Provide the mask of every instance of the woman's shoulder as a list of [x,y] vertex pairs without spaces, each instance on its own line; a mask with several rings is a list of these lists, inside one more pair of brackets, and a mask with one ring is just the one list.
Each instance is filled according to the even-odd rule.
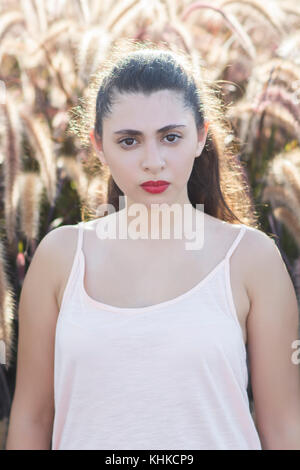
[[232,223],[218,218],[205,213],[204,216],[204,224],[208,224],[208,230],[215,231],[221,233],[225,236],[227,235],[234,238],[235,234],[239,232],[243,229],[245,230],[244,236],[243,238],[250,242],[255,242],[256,239],[259,244],[259,240],[269,238],[264,232],[257,228],[241,223]]
[[74,225],[65,225],[54,228],[45,235],[40,242],[39,247],[43,247],[46,250],[54,250],[58,252],[63,251],[74,244],[77,237],[79,227],[77,223]]
[[267,278],[270,278],[270,274],[272,271],[277,269],[278,265],[283,266],[284,263],[279,250],[272,235],[267,233],[260,229],[245,224],[241,224],[231,229],[239,231],[244,226],[244,233],[239,245],[239,249],[237,252],[239,269],[243,278],[244,286],[246,287],[250,300],[253,301],[258,283],[262,283],[267,282]]
[[272,249],[276,245],[275,241],[272,237],[272,234],[265,233],[262,229],[243,224],[238,224],[235,229],[240,230],[238,229],[244,228],[245,231],[244,236],[244,245],[247,245],[247,252],[251,252],[253,250],[258,250],[257,252],[261,250],[263,251],[265,250]]
[[278,256],[278,249],[272,234],[269,234],[260,229],[243,223],[235,224],[215,218],[209,218],[210,222],[214,224],[219,231],[223,239],[229,239],[229,245],[234,242],[241,230],[243,230],[243,235],[239,242],[235,257],[238,258],[238,264],[245,267],[245,274],[249,277],[259,269],[260,263],[269,258],[274,259]]
[[37,246],[29,265],[26,275],[26,280],[25,284],[40,282],[40,291],[43,291],[43,286],[47,285],[48,293],[52,292],[56,296],[66,276],[67,271],[72,262],[72,256],[74,255],[76,243],[76,226],[62,226],[51,230],[43,237]]
[[100,219],[95,219],[88,221],[82,221],[72,225],[64,225],[57,227],[53,229],[44,236],[40,243],[50,248],[53,247],[60,251],[65,249],[73,251],[73,250],[77,243],[80,227],[81,226],[84,231],[95,231],[97,224]]
[[105,217],[86,221],[82,221],[72,225],[64,225],[57,227],[53,229],[44,236],[39,245],[50,251],[55,251],[60,254],[68,255],[68,253],[74,253],[76,249],[79,233],[80,225],[86,234],[89,232],[96,232],[97,228],[97,224],[101,222]]
[[44,245],[44,251],[47,252],[47,269],[51,270],[55,270],[55,279],[54,292],[59,306],[60,308],[62,297],[67,281],[69,275],[71,271],[78,242],[79,228],[79,224],[72,225],[64,225],[56,228],[47,233],[40,243]]
[[243,228],[245,232],[243,237],[244,239],[244,244],[248,244],[248,248],[255,247],[263,249],[268,246],[274,246],[275,242],[271,235],[269,235],[265,232],[259,228],[254,227],[243,223],[232,223],[209,216],[208,219],[206,214],[206,218],[210,223],[215,224],[216,227],[229,233],[231,232],[234,236],[235,233],[240,232]]
[[48,232],[42,239],[39,244],[36,251],[44,253],[45,259],[47,259],[47,269],[55,269],[56,276],[60,285],[60,278],[64,279],[65,275],[64,273],[68,271],[72,263],[76,250],[79,231],[79,227],[78,223],[73,225],[65,225],[57,227]]

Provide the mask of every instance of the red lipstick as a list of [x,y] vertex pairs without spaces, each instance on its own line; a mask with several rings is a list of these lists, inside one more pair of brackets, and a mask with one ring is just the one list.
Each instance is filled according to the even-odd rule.
[[141,187],[148,192],[153,193],[160,193],[166,190],[168,187],[170,183],[166,181],[158,180],[160,181],[148,181],[144,183],[141,184]]

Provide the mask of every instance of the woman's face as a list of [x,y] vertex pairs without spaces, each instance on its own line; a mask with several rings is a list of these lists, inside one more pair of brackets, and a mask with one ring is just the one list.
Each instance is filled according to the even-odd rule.
[[[178,93],[171,90],[162,90],[147,96],[141,93],[129,94],[117,94],[117,100],[113,105],[111,114],[103,120],[103,132],[102,141],[91,132],[91,138],[100,160],[104,164],[108,165],[113,178],[119,187],[127,197],[127,203],[142,203],[148,206],[153,203],[190,203],[187,193],[187,183],[193,167],[194,159],[200,155],[205,144],[207,133],[205,126],[198,134],[192,110],[185,109],[183,105],[183,99]],[[144,190],[140,184],[150,180],[163,180],[170,183],[165,191],[153,194]],[[173,125],[168,129],[160,129]]]

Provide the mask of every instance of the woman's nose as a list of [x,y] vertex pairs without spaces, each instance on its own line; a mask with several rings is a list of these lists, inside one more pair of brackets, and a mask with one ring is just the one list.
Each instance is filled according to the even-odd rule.
[[156,171],[160,170],[165,167],[166,164],[164,159],[161,153],[155,146],[149,146],[146,150],[143,156],[143,160],[142,163],[143,169],[148,169],[152,171]]

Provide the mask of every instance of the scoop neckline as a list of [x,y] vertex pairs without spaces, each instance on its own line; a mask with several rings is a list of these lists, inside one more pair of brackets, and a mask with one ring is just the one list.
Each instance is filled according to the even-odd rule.
[[87,292],[84,284],[85,264],[85,260],[84,253],[81,247],[79,253],[82,265],[81,266],[80,286],[84,299],[93,306],[99,309],[116,312],[117,313],[137,313],[150,311],[159,309],[178,302],[185,299],[210,280],[213,275],[224,265],[227,259],[227,255],[199,282],[190,289],[182,294],[171,299],[161,302],[147,306],[141,307],[118,307],[113,305],[98,301],[90,296]]

